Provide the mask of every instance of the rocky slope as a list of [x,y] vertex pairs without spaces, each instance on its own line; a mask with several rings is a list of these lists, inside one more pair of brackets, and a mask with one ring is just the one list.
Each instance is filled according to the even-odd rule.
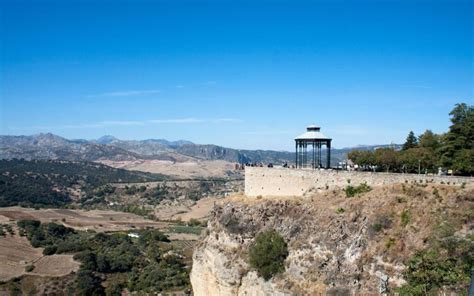
[[[319,193],[299,199],[249,199],[241,196],[228,198],[215,206],[208,224],[208,235],[195,250],[191,278],[194,295],[370,295],[391,294],[395,288],[405,283],[404,272],[407,263],[417,251],[431,248],[439,241],[447,238],[463,240],[474,231],[474,186],[470,185],[465,188],[446,185],[414,184],[397,184],[374,189],[357,197],[347,198],[342,190],[337,190]],[[266,281],[250,268],[247,262],[248,248],[257,234],[267,229],[274,229],[283,236],[288,244],[289,255],[285,262],[285,272],[274,276],[271,280]],[[446,295],[453,295],[466,288],[464,282],[459,286],[445,290]],[[452,231],[440,238],[440,229],[445,229],[448,225]]]

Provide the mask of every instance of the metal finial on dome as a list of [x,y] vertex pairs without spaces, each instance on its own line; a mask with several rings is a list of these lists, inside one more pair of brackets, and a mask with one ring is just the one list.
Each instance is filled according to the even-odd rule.
[[307,128],[307,131],[320,131],[320,127],[316,125],[312,124],[313,125],[309,125]]
[[307,127],[307,131],[304,133],[295,138],[295,140],[325,140],[330,139],[324,135],[324,134],[320,132],[320,127],[316,125],[310,125],[308,126]]

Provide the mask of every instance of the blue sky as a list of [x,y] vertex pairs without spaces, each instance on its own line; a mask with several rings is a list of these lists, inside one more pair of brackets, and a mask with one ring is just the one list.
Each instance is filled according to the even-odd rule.
[[1,0],[0,8],[0,134],[18,135],[51,132],[65,137],[90,139],[110,134],[122,139],[166,138],[170,140],[185,139],[200,143],[212,143],[236,148],[293,150],[293,139],[309,124],[315,123],[322,126],[322,132],[333,138],[334,147],[403,142],[410,129],[418,134],[429,128],[436,132],[445,132],[449,125],[448,113],[456,102],[474,103],[473,1],[306,1],[19,1]]

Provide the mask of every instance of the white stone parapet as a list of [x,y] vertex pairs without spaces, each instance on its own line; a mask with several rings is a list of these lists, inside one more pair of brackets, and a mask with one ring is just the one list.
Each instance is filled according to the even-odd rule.
[[470,177],[427,175],[393,173],[344,171],[279,168],[253,167],[245,167],[245,193],[247,197],[268,196],[302,196],[311,189],[321,190],[325,190],[337,187],[342,188],[351,185],[356,186],[362,183],[366,183],[371,186],[379,186],[389,184],[412,182],[416,182],[458,185],[467,184],[473,182],[474,178]]

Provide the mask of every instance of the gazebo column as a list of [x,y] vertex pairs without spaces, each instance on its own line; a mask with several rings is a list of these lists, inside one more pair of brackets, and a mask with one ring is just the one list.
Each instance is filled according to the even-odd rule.
[[307,162],[307,143],[305,142],[303,142],[303,166],[301,167],[306,168]]
[[295,167],[298,168],[298,140],[295,140]]
[[327,144],[327,163],[326,168],[328,168],[329,170],[330,166],[331,152],[331,140],[328,140],[326,146]]
[[321,158],[322,145],[320,141],[318,141],[318,166],[317,166],[319,169],[322,165],[322,156]]

